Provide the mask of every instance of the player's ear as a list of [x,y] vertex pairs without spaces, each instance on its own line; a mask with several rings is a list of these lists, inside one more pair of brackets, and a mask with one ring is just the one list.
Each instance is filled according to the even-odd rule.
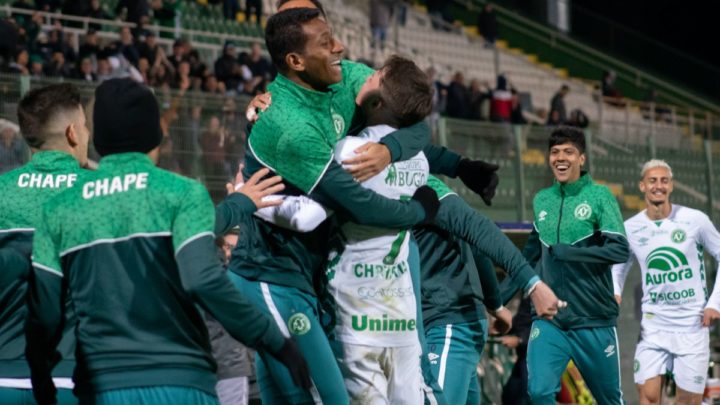
[[641,193],[645,193],[645,188],[646,190],[645,183],[642,181],[644,180],[640,180],[638,184],[639,189]]
[[581,153],[579,158],[580,162],[580,167],[583,167],[585,163],[586,159],[586,157],[585,153]]
[[304,58],[298,53],[292,52],[285,55],[285,62],[289,69],[297,72],[301,72],[305,70]]
[[79,140],[77,131],[73,122],[66,127],[65,134],[66,139],[68,143],[71,147],[75,147],[79,144]]

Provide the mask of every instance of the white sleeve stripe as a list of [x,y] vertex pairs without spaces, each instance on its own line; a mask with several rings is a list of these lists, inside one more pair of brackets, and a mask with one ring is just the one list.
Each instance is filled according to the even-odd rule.
[[320,174],[317,178],[315,182],[308,191],[307,194],[309,194],[313,191],[320,181],[325,174],[333,160],[334,160],[334,153],[332,153],[329,160],[328,161]]
[[53,274],[62,278],[63,276],[62,272],[58,270],[41,264],[36,262],[32,262],[33,267],[37,268],[38,270],[42,270],[49,273]]
[[35,228],[13,228],[9,229],[0,229],[0,233],[5,233],[24,232],[34,232],[35,230]]
[[175,255],[177,256],[177,255],[180,251],[182,249],[190,243],[203,237],[209,236],[214,239],[216,235],[212,232],[205,231],[207,232],[202,232],[190,237],[181,243],[175,251]]
[[163,231],[159,232],[149,232],[137,233],[124,236],[123,237],[99,239],[67,249],[64,251],[60,252],[60,258],[70,253],[100,244],[104,244],[122,242],[127,241],[131,239],[140,237],[143,238],[172,236],[171,232],[167,231]]

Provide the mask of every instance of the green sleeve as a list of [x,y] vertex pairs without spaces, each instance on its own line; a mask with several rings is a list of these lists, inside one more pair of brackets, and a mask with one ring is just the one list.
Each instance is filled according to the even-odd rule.
[[293,134],[285,134],[280,137],[276,146],[278,159],[273,170],[286,181],[294,185],[306,193],[310,193],[321,179],[328,166],[333,160],[333,149],[320,132],[312,128],[305,129],[297,128]]
[[600,231],[604,233],[611,233],[618,234],[624,237],[625,235],[624,222],[617,200],[606,186],[600,186],[601,191],[598,206],[601,209],[598,217],[598,226]]
[[376,226],[387,228],[408,228],[425,221],[425,212],[420,203],[414,200],[402,201],[389,199],[363,187],[358,183],[337,163],[333,161],[317,186],[314,193],[309,197],[320,201],[329,208],[349,216],[350,220],[358,224]]
[[481,284],[484,298],[483,301],[485,305],[488,309],[493,311],[499,309],[503,304],[500,293],[498,280],[495,271],[495,267],[490,259],[476,248],[472,248],[475,263]]
[[240,295],[224,272],[215,250],[213,227],[215,220],[212,203],[205,189],[199,184],[193,183],[181,202],[172,226],[173,240],[176,258],[183,287],[199,305],[217,319],[234,338],[250,347],[264,349],[276,354],[285,340],[280,331],[270,318],[262,313],[248,301]]
[[408,160],[426,148],[430,139],[430,130],[425,121],[421,121],[411,126],[401,128],[383,137],[379,142],[387,146],[390,152],[392,162]]
[[423,150],[430,166],[430,172],[436,174],[441,174],[453,178],[457,177],[457,168],[462,157],[458,154],[449,150],[444,147],[431,144],[428,144]]
[[253,202],[248,197],[241,193],[232,193],[225,198],[221,203],[216,206],[215,211],[215,224],[214,231],[215,235],[222,235],[234,227],[248,219],[257,209]]
[[27,306],[28,312],[25,328],[26,342],[26,356],[31,372],[32,381],[47,381],[53,368],[61,358],[56,349],[62,337],[66,295],[67,287],[60,267],[57,238],[59,234],[46,207],[43,213],[41,224],[35,229],[33,249],[33,269],[28,280]]
[[486,255],[495,263],[506,270],[510,278],[517,280],[520,285],[524,285],[536,274],[506,235],[490,220],[485,216],[470,207],[466,202],[456,195],[449,195],[441,200],[441,205],[435,221],[439,227],[466,241],[474,248]]
[[628,240],[622,235],[601,233],[599,232],[592,236],[599,242],[596,245],[579,247],[567,244],[557,244],[550,247],[551,254],[555,259],[563,261],[604,264],[609,265],[623,263],[627,262],[630,254]]

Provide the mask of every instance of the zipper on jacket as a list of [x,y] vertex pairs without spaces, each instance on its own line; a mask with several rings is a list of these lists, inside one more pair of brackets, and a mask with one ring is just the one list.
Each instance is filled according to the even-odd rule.
[[563,215],[564,200],[565,198],[564,191],[561,185],[560,187],[561,201],[560,208],[560,212],[558,220],[557,230],[556,234],[557,238],[556,243],[560,243],[560,237],[561,223]]

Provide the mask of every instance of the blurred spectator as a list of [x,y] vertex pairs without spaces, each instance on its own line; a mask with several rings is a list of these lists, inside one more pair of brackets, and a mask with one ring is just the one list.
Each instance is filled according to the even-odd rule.
[[478,31],[483,37],[486,47],[494,47],[498,32],[498,26],[492,3],[487,3],[479,15],[477,25]]
[[44,68],[45,70],[45,60],[40,56],[36,54],[30,55],[30,65],[29,69],[30,71],[30,75],[37,78],[41,77],[45,75]]
[[187,55],[187,59],[190,64],[190,76],[196,78],[203,78],[210,73],[209,69],[199,54],[198,51],[193,49]]
[[395,1],[393,0],[370,0],[370,14],[369,18],[372,35],[371,47],[375,49],[379,48],[384,51],[387,32],[392,14]]
[[97,66],[97,80],[101,82],[105,80],[109,79],[113,77],[113,69],[108,58],[109,57],[104,56],[98,59]]
[[623,107],[624,103],[622,100],[622,93],[617,89],[615,85],[616,75],[614,71],[610,70],[605,72],[604,73],[602,81],[602,96],[606,98],[605,100],[608,104],[613,105],[619,107]]
[[[62,6],[61,9],[62,14],[70,15],[80,17],[88,16],[90,11],[91,5],[91,0],[71,0],[69,1],[65,1]],[[65,24],[69,27],[78,28],[82,28],[83,26],[82,22],[69,21]]]
[[469,109],[467,118],[473,120],[484,120],[484,103],[491,98],[491,92],[486,81],[481,85],[478,79],[472,79],[470,83],[469,92]]
[[158,54],[159,46],[157,43],[157,37],[155,33],[151,31],[146,33],[145,40],[138,45],[138,53],[141,58],[145,58],[148,62],[150,66],[154,66]]
[[547,125],[550,126],[557,126],[562,124],[559,113],[557,110],[550,112],[547,117]]
[[672,122],[672,111],[668,108],[664,106],[657,104],[658,92],[654,89],[649,89],[647,93],[644,101],[645,103],[641,109],[643,113],[643,117],[646,119],[651,119],[651,111],[655,110],[654,111],[655,116],[655,120],[659,121],[663,120],[669,123]]
[[[91,18],[98,19],[105,19],[109,20],[113,17],[107,13],[102,7],[99,0],[91,0],[90,7],[86,15]],[[91,23],[87,26],[91,29],[96,30],[102,30],[102,25],[98,23]]]
[[569,92],[569,87],[563,84],[559,91],[555,93],[555,94],[551,100],[550,107],[550,117],[552,117],[554,112],[557,112],[557,121],[561,124],[566,122],[567,118],[565,102],[565,97]]
[[262,0],[246,0],[245,15],[247,24],[251,22],[251,17],[253,10],[256,17],[256,24],[261,26],[261,19],[263,11],[263,5]]
[[228,90],[232,90],[236,89],[240,81],[238,73],[238,65],[235,45],[231,41],[227,41],[223,49],[223,54],[216,61],[214,65],[214,71],[215,75],[219,81],[223,82]]
[[88,57],[97,60],[101,48],[100,48],[97,35],[95,29],[89,29],[85,35],[84,42],[80,45],[78,55],[81,60]]
[[180,63],[173,82],[171,86],[174,89],[179,89],[186,90],[190,88],[192,81],[190,75],[190,62],[186,60]]
[[3,69],[12,60],[19,41],[19,36],[17,28],[14,21],[8,18],[4,18],[0,20],[0,60],[1,58],[0,65]]
[[427,77],[433,88],[432,111],[428,118],[433,143],[437,143],[438,122],[440,117],[440,114],[444,112],[445,108],[446,90],[443,84],[436,80],[436,71],[433,67],[429,67],[426,71]]
[[221,126],[220,119],[216,116],[211,116],[207,129],[200,135],[200,146],[203,153],[202,157],[203,171],[206,179],[215,179],[227,176],[225,150],[227,138],[227,132],[225,128]]
[[[252,77],[245,85],[245,92],[253,95],[264,91],[266,84],[274,77],[274,70],[273,66],[267,58],[263,57],[262,52],[262,48],[259,42],[252,43],[251,53],[244,64],[249,70]],[[244,77],[248,72],[243,72]],[[243,64],[241,60],[241,67]]]
[[115,14],[119,16],[124,8],[126,11],[126,16],[125,20],[129,22],[136,23],[147,22],[149,13],[149,4],[147,0],[119,0],[115,9]]
[[233,20],[237,20],[237,15],[240,9],[238,2],[238,0],[223,0],[223,14],[226,19]]
[[213,94],[219,94],[223,95],[226,91],[224,83],[218,81],[214,75],[209,75],[205,78],[204,83],[203,90],[208,93]]
[[26,144],[23,139],[19,136],[19,128],[16,124],[4,119],[0,119],[0,173],[4,173],[22,165],[26,162],[29,152]]
[[45,75],[49,77],[59,77],[68,78],[72,76],[72,66],[65,62],[65,58],[63,52],[58,51],[53,52],[51,61],[46,65],[45,70]]
[[120,30],[120,39],[112,44],[110,48],[114,50],[118,54],[122,55],[127,61],[136,66],[138,62],[140,55],[135,43],[132,32],[129,27],[122,27]]
[[468,90],[464,83],[464,75],[459,71],[454,74],[453,79],[447,88],[447,94],[446,115],[453,118],[467,118],[469,110],[469,97]]
[[510,120],[512,108],[512,95],[508,88],[507,78],[503,75],[499,75],[497,78],[496,87],[492,94],[490,113],[490,119],[494,122],[509,122]]
[[517,125],[522,125],[527,124],[527,122],[523,115],[523,111],[518,92],[515,88],[511,88],[511,108],[510,123]]
[[[153,17],[161,26],[170,28],[175,26],[175,20],[180,4],[180,0],[153,0],[151,7],[153,11]],[[172,38],[172,33],[167,33],[161,36],[167,38]]]
[[75,79],[88,82],[94,82],[98,80],[97,75],[93,71],[92,60],[87,57],[82,59],[78,68],[75,74]]
[[33,47],[33,53],[38,55],[42,57],[45,62],[51,59],[53,51],[53,45],[49,41],[49,36],[44,32],[38,32],[37,39]]
[[174,69],[178,69],[177,68],[180,62],[186,58],[187,53],[189,50],[189,45],[186,40],[181,38],[176,40],[173,44],[172,53],[168,59]]
[[589,124],[589,120],[586,114],[582,110],[578,109],[575,109],[570,112],[569,118],[567,122],[568,125],[580,128],[586,128]]
[[177,173],[181,173],[179,162],[173,152],[173,146],[172,141],[169,137],[165,136],[162,142],[159,147],[158,167],[167,170]]
[[14,60],[9,64],[7,70],[11,73],[18,73],[22,75],[28,75],[29,73],[28,65],[29,61],[29,56],[28,51],[24,49],[21,49],[16,52]]

